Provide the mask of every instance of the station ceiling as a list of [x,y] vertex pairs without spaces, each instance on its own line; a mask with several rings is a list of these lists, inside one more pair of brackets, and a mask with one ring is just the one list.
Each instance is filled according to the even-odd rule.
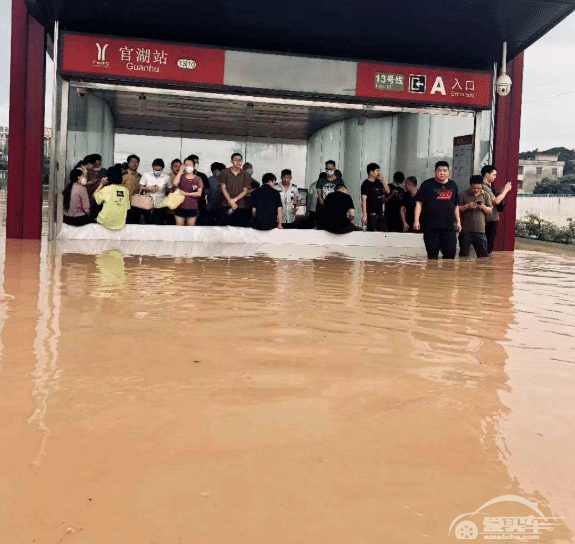
[[89,3],[84,0],[25,0],[35,16],[50,30],[57,19],[65,30],[88,33],[215,46],[227,48],[296,54],[345,59],[383,61],[425,65],[488,69],[501,60],[501,43],[507,40],[510,59],[536,41],[575,9],[575,0],[291,0],[284,2],[261,0],[95,0]]
[[[176,96],[169,94],[151,94],[113,90],[89,90],[96,96],[106,101],[110,106],[117,131],[127,133],[199,137],[211,135],[234,137],[249,137],[306,140],[313,134],[322,128],[335,122],[353,117],[359,118],[362,112],[339,107],[325,107],[306,104],[291,104],[256,102],[237,99],[222,98],[215,94],[211,97],[205,96]],[[82,119],[73,119],[75,108],[71,107],[71,123],[82,127]],[[367,117],[382,117],[383,113],[363,113]],[[73,92],[73,100],[83,100],[76,97]]]

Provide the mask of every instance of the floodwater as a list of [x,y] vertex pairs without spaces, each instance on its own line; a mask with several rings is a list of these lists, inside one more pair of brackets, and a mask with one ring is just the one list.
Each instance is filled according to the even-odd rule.
[[[82,248],[63,244],[8,241],[2,257],[0,311],[0,538],[1,544],[236,544],[354,544],[455,542],[451,521],[502,495],[516,495],[538,504],[545,517],[562,518],[540,535],[539,542],[573,543],[575,527],[575,318],[575,255],[520,250],[482,261],[427,262],[422,254],[365,255],[306,248],[260,248],[251,258],[249,248],[210,251],[182,246],[177,257],[130,246]],[[484,508],[491,515],[529,516],[521,504]]]

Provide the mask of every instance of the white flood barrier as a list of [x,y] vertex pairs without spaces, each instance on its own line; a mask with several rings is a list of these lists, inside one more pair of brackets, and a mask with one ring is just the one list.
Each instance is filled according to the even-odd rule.
[[535,214],[541,219],[552,223],[558,226],[567,226],[569,220],[575,220],[575,195],[532,195],[520,194],[517,198],[517,210],[516,214],[517,220],[525,220],[527,214]]
[[96,224],[78,228],[64,225],[56,243],[59,251],[65,253],[95,255],[117,250],[126,255],[141,255],[161,257],[192,258],[235,258],[266,257],[293,260],[303,260],[320,259],[335,256],[358,260],[378,260],[390,258],[426,258],[422,235],[415,234],[356,232],[344,235],[335,235],[324,231],[308,230],[276,230],[264,232],[234,227],[185,227],[128,225],[120,231],[110,231]]
[[62,240],[95,240],[169,242],[189,242],[211,244],[259,245],[263,244],[342,247],[356,246],[363,247],[424,249],[423,237],[419,234],[402,233],[358,232],[341,235],[332,234],[326,231],[302,229],[276,229],[269,231],[260,231],[249,228],[229,227],[188,227],[145,225],[126,225],[123,229],[116,231],[107,229],[98,224],[92,224],[81,227],[74,227],[64,224],[57,239]]

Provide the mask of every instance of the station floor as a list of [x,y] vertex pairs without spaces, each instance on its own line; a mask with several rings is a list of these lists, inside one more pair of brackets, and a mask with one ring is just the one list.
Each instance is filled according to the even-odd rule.
[[[168,250],[120,240],[113,247],[97,241],[20,242],[0,240],[0,542],[12,544],[239,543],[443,543],[457,540],[449,525],[461,514],[472,513],[493,498],[514,494],[535,503],[556,525],[540,534],[539,542],[572,543],[575,526],[575,485],[573,433],[575,429],[575,254],[522,250],[479,261],[427,262],[421,250],[378,251],[320,248],[300,250],[294,245],[261,245],[256,252],[222,247],[218,251]],[[521,504],[489,507],[492,516],[529,516]]]

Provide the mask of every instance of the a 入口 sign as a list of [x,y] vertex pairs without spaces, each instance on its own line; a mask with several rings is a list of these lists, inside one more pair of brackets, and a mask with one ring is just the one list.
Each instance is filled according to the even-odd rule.
[[356,96],[386,99],[402,102],[409,102],[486,108],[490,107],[493,89],[491,73],[437,68],[424,68],[390,64],[358,63]]
[[67,34],[63,36],[62,73],[94,75],[113,78],[130,78],[160,80],[183,83],[200,83],[223,85],[224,81],[225,50],[200,47],[117,38],[109,38],[76,34]]
[[[63,37],[61,72],[65,74],[92,76],[105,79],[162,81],[177,84],[201,84],[238,86],[238,80],[231,77],[225,78],[226,51],[223,49],[121,38],[67,33]],[[444,106],[462,106],[485,109],[490,107],[493,89],[491,73],[438,68],[416,67],[394,64],[365,63],[357,63],[356,86],[356,96],[396,103],[414,103]],[[301,91],[301,83],[309,79],[311,89],[317,79],[317,74],[308,67],[308,59],[289,58],[290,66],[297,66],[299,76],[297,90]],[[256,77],[248,81],[242,80],[240,86],[259,88],[270,88],[268,79],[259,82]],[[251,62],[258,62],[255,54],[246,54]],[[262,79],[268,74],[261,74]]]

